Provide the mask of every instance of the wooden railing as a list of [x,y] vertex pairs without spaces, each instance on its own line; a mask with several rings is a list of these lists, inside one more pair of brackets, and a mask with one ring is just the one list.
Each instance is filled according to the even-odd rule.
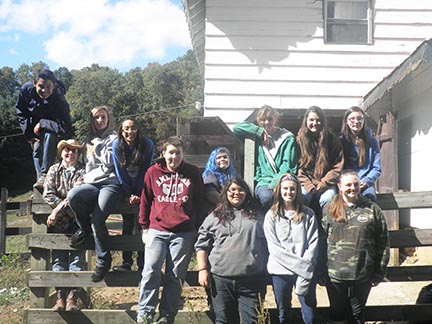
[[[70,250],[69,239],[65,234],[46,234],[46,219],[51,209],[42,200],[36,191],[33,203],[33,232],[28,235],[28,245],[31,250],[31,269],[28,274],[28,285],[30,289],[30,309],[26,312],[25,323],[102,323],[106,324],[123,323],[135,323],[135,312],[126,310],[108,310],[84,309],[76,313],[63,312],[58,314],[49,310],[53,303],[49,296],[49,289],[56,286],[97,287],[137,287],[140,280],[140,274],[136,272],[120,273],[110,272],[102,282],[95,283],[91,282],[90,278],[92,271],[72,272],[51,272],[50,253],[51,249],[59,249]],[[397,321],[428,320],[432,318],[432,305],[411,305],[367,306],[366,315],[368,321]],[[378,194],[378,204],[385,210],[421,208],[432,208],[432,192],[407,192]],[[390,230],[390,241],[391,247],[401,248],[406,247],[432,246],[432,229]],[[432,279],[432,266],[411,266],[407,267],[389,267],[386,280],[393,282],[403,282],[426,281]],[[141,250],[144,248],[139,236],[125,235],[125,236],[111,236],[111,246],[113,251],[134,250]],[[212,323],[205,313],[193,317],[189,314],[180,312],[175,323],[191,323],[191,318],[200,318],[199,323]],[[189,271],[186,282],[191,286],[197,286],[197,272]],[[123,205],[117,208],[116,213],[131,211],[129,206]],[[324,307],[319,307],[317,312],[322,313],[328,310]],[[271,317],[275,318],[275,311],[273,308],[270,312]],[[86,247],[91,251],[95,247],[90,245]]]

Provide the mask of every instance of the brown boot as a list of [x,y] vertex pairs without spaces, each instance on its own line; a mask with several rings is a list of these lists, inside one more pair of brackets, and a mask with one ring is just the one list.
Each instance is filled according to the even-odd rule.
[[52,311],[57,312],[64,311],[65,309],[65,291],[60,289],[58,290],[57,291],[57,298],[56,303],[51,309]]
[[75,296],[76,292],[76,289],[71,289],[68,294],[66,301],[66,306],[65,310],[68,312],[74,312],[78,311],[78,308],[76,304],[76,300]]

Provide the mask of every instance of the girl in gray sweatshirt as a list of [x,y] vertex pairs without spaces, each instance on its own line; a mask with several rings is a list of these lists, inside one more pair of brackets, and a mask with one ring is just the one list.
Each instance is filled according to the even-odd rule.
[[291,309],[292,290],[295,286],[295,292],[298,296],[301,306],[303,320],[305,324],[312,324],[316,305],[315,286],[312,281],[315,266],[318,255],[318,231],[317,222],[313,210],[303,205],[300,183],[294,175],[290,174],[281,175],[274,192],[272,208],[265,214],[264,229],[270,255],[267,265],[267,270],[271,274],[274,293],[278,309],[280,324],[288,323]]

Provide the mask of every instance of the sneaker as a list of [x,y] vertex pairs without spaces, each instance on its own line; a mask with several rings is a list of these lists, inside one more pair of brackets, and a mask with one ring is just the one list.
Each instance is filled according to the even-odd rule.
[[156,320],[155,324],[173,324],[174,322],[175,321],[165,316],[160,316],[162,317],[159,317],[157,321]]
[[120,272],[130,272],[132,271],[131,266],[129,263],[123,263],[123,264],[119,266],[115,266],[113,267],[113,271]]
[[137,319],[136,323],[147,324],[152,324],[153,322],[153,318],[149,315],[145,315],[141,316],[137,315]]
[[104,267],[96,266],[96,267],[92,275],[91,276],[91,281],[94,282],[99,282],[103,280],[108,272],[110,267]]
[[89,243],[93,240],[93,236],[90,233],[80,229],[78,229],[70,238],[70,246],[74,248],[78,249]]
[[46,174],[42,173],[41,173],[38,179],[34,185],[33,184],[33,188],[39,190],[43,190],[43,187],[46,176]]

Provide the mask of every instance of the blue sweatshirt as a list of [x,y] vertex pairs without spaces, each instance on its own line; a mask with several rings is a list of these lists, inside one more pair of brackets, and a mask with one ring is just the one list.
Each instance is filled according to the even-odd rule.
[[[114,162],[115,172],[118,180],[121,185],[124,192],[127,197],[128,197],[132,194],[136,195],[140,197],[143,186],[145,173],[151,164],[154,151],[154,145],[152,141],[146,137],[142,137],[142,141],[144,144],[145,149],[143,163],[139,166],[131,165],[127,167],[123,167],[120,162],[118,152],[118,139],[115,140],[113,144],[113,151],[115,154]],[[135,147],[127,147],[126,155],[129,160],[134,153]]]
[[369,143],[367,150],[366,160],[363,166],[359,167],[358,162],[358,146],[354,145],[353,155],[349,155],[349,143],[345,138],[341,136],[341,141],[343,145],[345,158],[344,161],[344,170],[349,169],[353,170],[357,172],[361,182],[366,183],[369,187],[373,185],[377,180],[381,174],[380,151],[378,142],[372,134],[371,130],[367,128],[367,132]]

